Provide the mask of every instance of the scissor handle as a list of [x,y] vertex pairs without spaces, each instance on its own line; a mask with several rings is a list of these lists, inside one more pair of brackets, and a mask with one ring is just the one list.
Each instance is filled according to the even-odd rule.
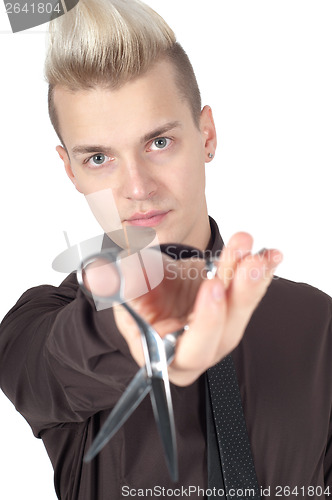
[[[102,303],[114,304],[116,301],[121,303],[124,299],[124,278],[120,268],[118,259],[119,251],[113,248],[103,250],[99,253],[93,254],[82,260],[76,272],[78,283],[83,292],[88,296]],[[91,292],[87,287],[84,278],[84,273],[88,267],[90,265],[103,260],[111,265],[118,276],[119,280],[119,289],[114,293],[110,295],[99,295]]]

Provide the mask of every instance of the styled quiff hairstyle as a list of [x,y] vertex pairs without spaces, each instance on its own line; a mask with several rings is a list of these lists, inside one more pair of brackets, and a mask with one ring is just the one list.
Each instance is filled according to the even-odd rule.
[[58,85],[74,91],[93,89],[98,86],[114,90],[143,74],[155,63],[163,59],[170,61],[175,69],[176,84],[181,98],[188,101],[195,122],[198,127],[201,108],[201,97],[193,69],[188,57],[169,26],[155,11],[139,0],[80,0],[72,10],[50,22],[49,33],[49,45],[45,65],[45,75],[49,85],[49,95],[48,99],[50,119],[62,143],[57,115],[53,98],[54,88]]

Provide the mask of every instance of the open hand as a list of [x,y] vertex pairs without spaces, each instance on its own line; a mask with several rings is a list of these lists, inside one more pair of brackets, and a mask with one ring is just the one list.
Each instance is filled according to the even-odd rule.
[[[204,261],[190,259],[178,261],[163,256],[165,276],[161,284],[147,294],[134,300],[130,304],[140,314],[163,336],[187,324],[189,328],[179,339],[174,360],[169,368],[170,381],[178,385],[188,385],[195,381],[203,372],[218,362],[235,348],[241,340],[253,312],[261,300],[271,282],[275,269],[282,259],[281,253],[277,250],[264,250],[255,255],[251,254],[253,238],[248,233],[235,233],[224,249],[219,260],[217,275],[213,280],[204,279]],[[144,359],[139,330],[130,315],[120,306],[115,306],[114,312],[117,325],[127,342],[134,358],[140,365],[144,365]]]

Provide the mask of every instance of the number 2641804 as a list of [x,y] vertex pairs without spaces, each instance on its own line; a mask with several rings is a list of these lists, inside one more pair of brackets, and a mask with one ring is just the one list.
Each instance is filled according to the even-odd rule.
[[30,14],[43,14],[45,13],[50,14],[53,12],[60,14],[62,10],[60,6],[60,1],[55,5],[49,2],[43,3],[45,2],[27,3],[23,4],[17,3],[5,3],[5,7],[7,14],[19,14],[23,13]]

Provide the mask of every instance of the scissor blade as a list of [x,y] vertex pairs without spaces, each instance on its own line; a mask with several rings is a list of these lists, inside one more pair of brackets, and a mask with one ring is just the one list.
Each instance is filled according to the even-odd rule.
[[[91,461],[101,450],[125,422],[150,391],[152,387],[151,380],[147,375],[146,367],[142,367],[137,373],[130,383],[103,425],[84,458],[85,463]],[[167,335],[163,340],[168,365],[173,360],[177,338],[183,333],[183,328],[173,333]]]
[[130,383],[112,411],[106,420],[103,426],[96,437],[84,458],[84,462],[88,462],[92,460],[114,435],[139,405],[151,389],[151,379],[147,378],[146,368],[142,367],[137,373]]
[[174,416],[168,378],[165,380],[160,378],[152,377],[151,381],[152,389],[150,393],[151,400],[155,418],[163,446],[167,465],[172,479],[175,483],[178,479],[178,475],[177,452]]

